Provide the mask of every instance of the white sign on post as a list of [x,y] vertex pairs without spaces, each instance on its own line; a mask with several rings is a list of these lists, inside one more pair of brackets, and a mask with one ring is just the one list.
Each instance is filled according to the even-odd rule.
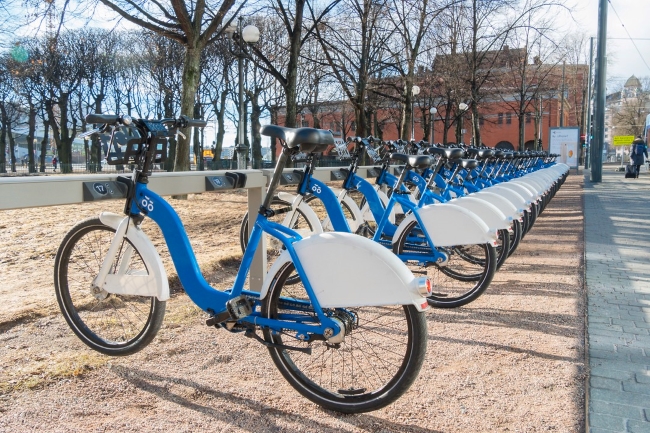
[[571,168],[578,168],[579,128],[577,127],[558,127],[556,128],[550,128],[549,151],[551,153],[560,155],[557,161],[566,164]]

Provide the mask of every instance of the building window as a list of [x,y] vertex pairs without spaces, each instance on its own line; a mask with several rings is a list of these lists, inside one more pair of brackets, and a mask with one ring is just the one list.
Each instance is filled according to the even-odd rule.
[[507,112],[509,113],[506,113],[506,124],[511,124],[512,122],[512,117],[511,112]]
[[483,116],[479,116],[479,125],[484,125],[484,118]]
[[335,123],[334,122],[330,122],[329,129],[329,130],[334,131],[335,127]]
[[525,120],[526,118],[525,122],[527,123],[531,123],[532,116],[530,112],[526,112],[525,115]]
[[356,131],[356,123],[354,120],[351,124],[351,129],[352,131]]
[[309,123],[308,120],[302,120],[302,125],[300,126],[305,127],[309,127]]
[[499,124],[503,124],[503,113],[498,113],[498,118],[497,123]]

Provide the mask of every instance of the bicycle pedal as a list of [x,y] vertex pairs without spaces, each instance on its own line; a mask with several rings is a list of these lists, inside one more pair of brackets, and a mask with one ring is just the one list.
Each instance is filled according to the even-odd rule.
[[211,309],[207,311],[213,315],[205,321],[207,326],[219,326],[229,330],[231,330],[233,326],[228,327],[228,324],[224,324],[224,322],[230,322],[234,323],[240,319],[249,315],[252,313],[253,305],[253,301],[242,295],[231,299],[226,304],[226,311],[216,314]]
[[227,310],[231,316],[232,320],[238,320],[247,316],[251,314],[253,310],[253,301],[242,295],[235,298],[230,299],[226,304]]

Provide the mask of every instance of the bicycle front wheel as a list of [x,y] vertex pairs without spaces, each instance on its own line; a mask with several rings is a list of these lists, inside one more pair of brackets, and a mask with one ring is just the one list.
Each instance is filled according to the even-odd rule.
[[[139,351],[152,341],[160,327],[164,316],[166,303],[153,297],[110,294],[103,290],[94,290],[92,284],[99,271],[115,233],[114,229],[104,224],[97,217],[80,222],[66,236],[60,246],[55,259],[54,274],[55,291],[58,303],[66,321],[78,337],[91,348],[102,353],[115,356],[128,355]],[[112,265],[111,269],[134,275],[145,275],[148,271],[144,262],[138,251],[128,240],[124,240]]]
[[469,303],[476,299],[487,289],[493,278],[496,270],[497,258],[496,248],[489,244],[466,245],[438,248],[447,254],[448,259],[445,263],[437,264],[426,261],[430,248],[416,220],[406,226],[393,246],[394,253],[398,255],[409,253],[422,254],[422,261],[407,261],[406,264],[416,276],[422,275],[430,278],[433,286],[433,293],[428,299],[429,305],[439,308],[455,308]]
[[512,233],[510,233],[510,242],[508,254],[508,257],[514,253],[518,246],[521,240],[522,236],[522,223],[518,220],[514,220],[512,227]]
[[[269,347],[272,359],[284,377],[299,393],[320,406],[343,413],[360,413],[379,409],[393,402],[406,392],[417,377],[426,353],[426,323],[423,314],[412,306],[393,306],[326,309],[326,314],[348,323],[349,331],[342,343],[332,344],[323,339],[304,342],[296,338],[295,331],[285,330],[276,333],[265,328],[264,333],[266,341],[280,345],[311,349],[311,354],[283,348]],[[301,302],[309,302],[303,284],[287,284],[287,280],[293,273],[294,265],[290,262],[274,276],[262,308],[266,317],[278,319],[298,314],[310,316],[309,321],[317,323],[318,319],[310,307],[296,307]]]

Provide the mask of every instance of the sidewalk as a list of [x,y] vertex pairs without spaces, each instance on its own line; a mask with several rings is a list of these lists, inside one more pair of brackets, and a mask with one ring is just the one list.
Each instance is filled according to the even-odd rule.
[[585,169],[584,196],[585,234],[585,266],[586,270],[588,347],[590,374],[587,399],[588,409],[588,432],[593,433],[618,432],[650,432],[650,174],[646,171],[637,179],[624,179],[624,173],[615,171],[616,167],[604,166],[601,183],[592,183],[589,179],[589,171]]

